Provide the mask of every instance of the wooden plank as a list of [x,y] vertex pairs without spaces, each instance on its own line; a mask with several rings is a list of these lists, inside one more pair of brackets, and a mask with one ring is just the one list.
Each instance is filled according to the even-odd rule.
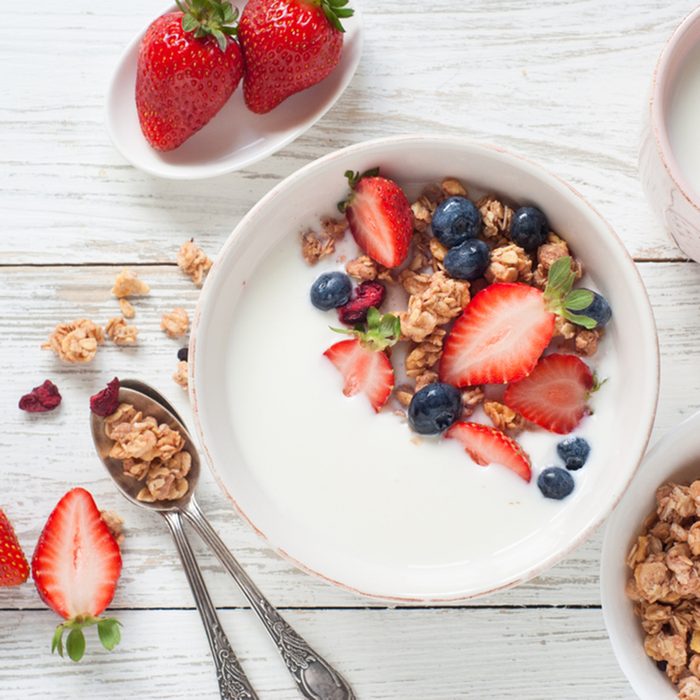
[[[141,330],[138,349],[120,349],[108,343],[100,350],[94,363],[83,368],[62,365],[39,346],[55,323],[82,316],[104,323],[118,308],[108,292],[117,269],[109,267],[58,268],[6,268],[0,276],[0,313],[5,331],[0,348],[0,414],[5,419],[0,437],[4,482],[1,504],[7,508],[28,551],[32,550],[44,519],[59,497],[71,486],[81,484],[92,490],[102,506],[117,509],[126,517],[129,533],[126,544],[124,577],[115,602],[118,607],[178,606],[189,597],[168,535],[159,519],[126,504],[105,476],[93,450],[88,428],[87,397],[115,375],[138,376],[161,388],[189,416],[186,394],[170,380],[180,343],[167,339],[159,329],[160,312],[181,304],[192,310],[198,290],[175,267],[139,267],[140,275],[152,285],[152,295],[137,303],[135,323]],[[661,338],[662,363],[662,391],[655,436],[661,435],[700,406],[700,381],[693,353],[700,344],[700,321],[696,303],[700,290],[700,269],[692,263],[640,264],[655,309]],[[276,604],[287,606],[361,606],[374,604],[333,588],[299,572],[268,550],[235,514],[205,469],[200,486],[200,501],[230,547]],[[599,534],[554,569],[529,584],[475,603],[493,605],[598,604],[597,560],[601,539]],[[54,379],[64,395],[64,404],[53,414],[28,415],[16,409],[17,397],[47,377]],[[218,564],[199,547],[218,601],[223,605],[240,605],[244,602]],[[39,603],[31,585],[16,591],[0,591],[0,607],[36,607]]]
[[[539,700],[546,698],[628,700],[635,697],[614,660],[599,610],[440,610],[406,611],[377,610],[371,611],[295,611],[288,614],[289,621],[349,679],[359,699],[444,700],[496,698]],[[3,699],[12,700],[44,700],[48,687],[56,700],[72,698],[108,699],[130,697],[174,699],[218,697],[213,669],[197,613],[191,610],[122,612],[119,616],[124,625],[122,646],[110,655],[89,650],[79,669],[68,660],[49,656],[48,645],[56,617],[48,612],[0,612],[0,647],[3,651],[0,679]],[[249,611],[222,611],[222,622],[261,698],[283,700],[297,697],[280,660]]]
[[516,149],[547,166],[580,189],[615,226],[633,254],[644,259],[677,258],[679,253],[655,221],[642,197],[636,171],[636,150],[644,99],[656,57],[673,26],[696,4],[691,0],[643,0],[633,5],[595,0],[574,0],[533,4],[480,0],[461,6],[446,0],[427,7],[416,0],[365,3],[367,47],[358,75],[339,103],[313,130],[275,156],[240,173],[205,182],[167,182],[133,170],[112,147],[103,126],[104,97],[110,74],[124,45],[165,3],[161,0],[124,0],[97,14],[89,0],[79,0],[60,13],[48,0],[39,0],[13,10],[12,22],[0,27],[0,61],[7,98],[0,103],[0,167],[7,173],[0,196],[3,214],[0,259],[3,263],[158,262],[165,260],[170,242],[195,234],[215,251],[245,212],[279,180],[320,155],[364,139],[408,132],[461,134]]

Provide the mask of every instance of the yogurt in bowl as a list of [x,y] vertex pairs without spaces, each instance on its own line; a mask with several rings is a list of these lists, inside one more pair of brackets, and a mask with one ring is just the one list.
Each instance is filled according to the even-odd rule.
[[[203,292],[196,318],[191,350],[192,392],[197,423],[207,455],[221,486],[252,525],[282,553],[306,569],[352,590],[383,598],[405,600],[441,600],[473,597],[524,581],[548,567],[593,530],[620,497],[643,452],[654,415],[657,389],[657,353],[655,331],[644,289],[623,247],[601,218],[571,189],[529,162],[496,149],[459,139],[404,137],[360,144],[310,164],[276,188],[243,220],[216,263]],[[543,431],[527,431],[518,438],[533,464],[532,484],[499,465],[477,467],[456,441],[415,436],[389,406],[376,415],[363,396],[343,397],[341,377],[321,353],[339,338],[327,329],[335,320],[333,312],[321,313],[309,306],[308,289],[321,271],[339,268],[338,256],[349,259],[359,252],[350,237],[316,267],[308,267],[299,253],[299,234],[328,214],[348,190],[341,173],[349,169],[363,171],[378,164],[414,197],[420,185],[443,178],[446,161],[453,175],[478,192],[496,192],[517,203],[535,203],[546,212],[553,229],[563,234],[588,271],[586,286],[599,289],[610,301],[616,313],[593,364],[607,383],[592,399],[593,414],[577,430],[593,447],[572,495],[563,501],[544,500],[534,482],[543,468],[560,462],[556,453],[557,437]],[[478,411],[473,420],[488,422]]]

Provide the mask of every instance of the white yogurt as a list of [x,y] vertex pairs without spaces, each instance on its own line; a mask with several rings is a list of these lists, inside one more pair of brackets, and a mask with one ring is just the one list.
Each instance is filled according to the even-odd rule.
[[689,54],[681,69],[674,88],[668,119],[669,138],[674,155],[685,178],[694,191],[696,200],[700,202],[700,45]]
[[[235,435],[249,469],[285,517],[313,531],[324,531],[332,546],[352,557],[405,567],[447,566],[517,547],[577,501],[583,491],[579,487],[562,503],[543,498],[535,484],[539,470],[557,463],[556,444],[561,438],[541,430],[524,432],[518,439],[533,462],[533,479],[529,484],[503,466],[478,467],[456,441],[416,436],[388,406],[376,415],[363,395],[347,398],[342,393],[342,377],[322,353],[340,338],[327,327],[339,325],[335,312],[320,313],[308,301],[310,285],[321,272],[342,268],[341,262],[329,258],[310,268],[302,261],[297,237],[288,236],[255,271],[234,314],[235,338],[228,361],[226,378]],[[611,380],[591,402],[596,414],[586,418],[576,433],[585,436],[593,447],[589,464],[574,475],[578,485],[589,470],[606,468],[594,455],[612,438],[604,432],[614,409],[604,396],[618,376],[611,340],[606,339],[594,360],[598,374]],[[357,250],[351,240],[339,252],[353,257]],[[481,413],[473,419],[489,423]]]

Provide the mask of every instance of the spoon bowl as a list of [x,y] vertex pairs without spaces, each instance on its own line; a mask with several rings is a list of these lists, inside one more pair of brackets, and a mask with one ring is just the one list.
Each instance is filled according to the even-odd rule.
[[[354,16],[343,20],[345,29],[343,49],[339,63],[330,75],[318,84],[289,98],[266,115],[250,112],[245,105],[241,85],[212,120],[177,149],[165,153],[154,150],[147,142],[141,131],[135,104],[135,85],[139,45],[147,27],[133,38],[122,55],[112,77],[107,94],[106,115],[107,130],[115,146],[132,165],[153,175],[171,179],[203,179],[235,171],[253,164],[271,155],[296,139],[316,122],[335,104],[350,82],[359,64],[363,42],[362,23],[358,9],[353,2]],[[177,10],[175,5],[164,8],[163,13]],[[242,10],[241,3],[232,3]]]
[[200,475],[200,462],[198,453],[186,428],[173,408],[158,392],[144,384],[135,380],[126,380],[120,383],[119,398],[120,403],[128,403],[145,416],[152,416],[161,424],[165,424],[182,435],[185,441],[184,450],[190,453],[191,459],[190,471],[187,475],[189,487],[184,496],[176,500],[148,502],[138,500],[137,495],[144,484],[124,473],[122,460],[112,458],[108,455],[114,442],[105,434],[105,419],[93,413],[91,415],[91,430],[97,453],[124,497],[137,506],[160,512],[179,511],[186,509],[192,497]]

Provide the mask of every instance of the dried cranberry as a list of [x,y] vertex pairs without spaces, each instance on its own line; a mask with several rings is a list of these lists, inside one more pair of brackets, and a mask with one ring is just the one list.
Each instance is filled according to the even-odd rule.
[[115,378],[107,384],[106,388],[90,397],[90,410],[97,415],[102,417],[106,417],[114,413],[117,409],[119,405],[119,393],[120,385],[119,378]]
[[57,387],[49,380],[45,380],[42,385],[33,388],[31,392],[21,397],[19,401],[19,408],[30,413],[47,412],[56,408],[61,402],[62,398]]
[[381,282],[373,281],[364,281],[354,289],[353,298],[346,304],[338,309],[338,317],[341,322],[348,325],[353,325],[365,322],[369,308],[373,307],[379,308],[383,302],[387,291]]

